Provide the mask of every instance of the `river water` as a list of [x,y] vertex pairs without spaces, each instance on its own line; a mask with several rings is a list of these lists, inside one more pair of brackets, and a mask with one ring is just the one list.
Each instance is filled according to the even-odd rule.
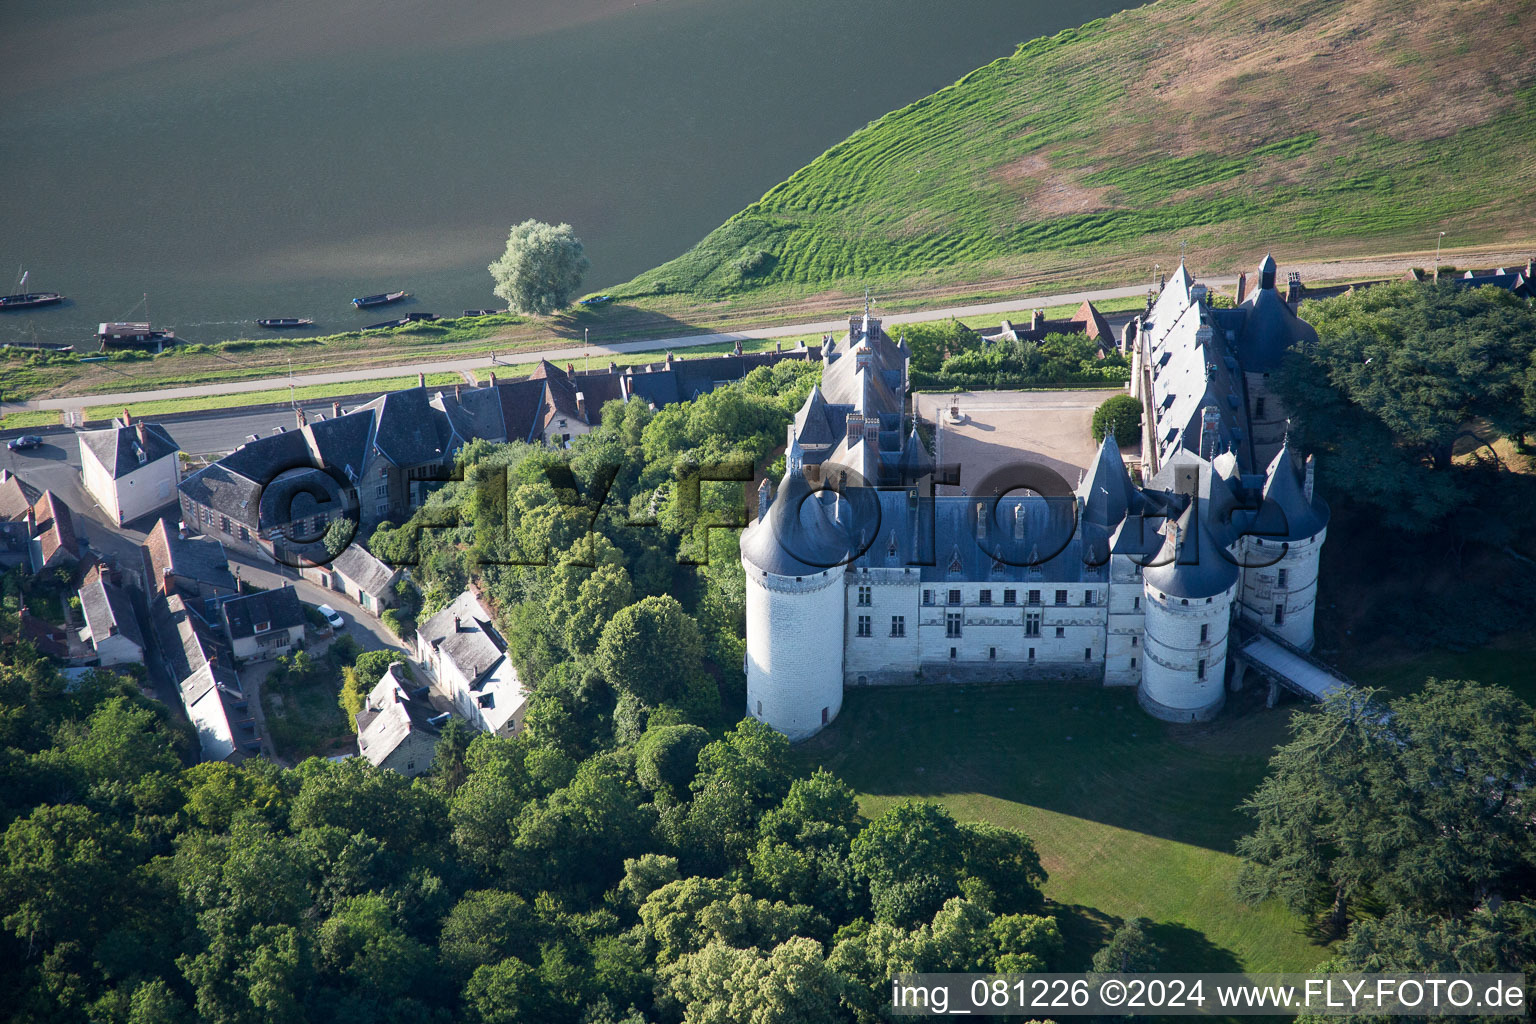
[[0,315],[0,341],[85,342],[98,321],[145,317],[192,342],[252,335],[257,317],[309,316],[324,333],[355,328],[389,315],[350,308],[352,296],[404,287],[414,301],[394,309],[451,314],[496,303],[485,267],[502,248],[509,225],[530,217],[575,225],[592,262],[587,287],[616,283],[676,255],[778,181],[859,126],[1011,51],[1017,43],[1127,6],[1093,0],[565,0],[7,0],[0,8],[0,285],[25,266],[29,289],[65,292],[67,306]]

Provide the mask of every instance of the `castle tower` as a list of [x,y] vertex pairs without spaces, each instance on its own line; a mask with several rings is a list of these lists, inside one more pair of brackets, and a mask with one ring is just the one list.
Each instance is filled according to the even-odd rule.
[[844,640],[844,564],[848,548],[845,537],[797,467],[789,467],[774,498],[742,535],[741,554],[746,581],[747,712],[795,741],[809,737],[836,718],[842,703]]
[[1146,712],[1166,721],[1205,721],[1215,716],[1224,703],[1226,656],[1232,604],[1240,583],[1239,569],[1211,537],[1211,525],[1199,514],[1208,503],[1193,499],[1183,514],[1166,525],[1164,545],[1143,572],[1143,597],[1145,609],[1145,662],[1137,698]]
[[1286,442],[1268,467],[1262,502],[1257,515],[1237,544],[1238,561],[1244,566],[1240,609],[1245,619],[1307,652],[1314,644],[1314,625],[1321,546],[1325,540],[1329,513],[1327,505],[1312,492],[1313,460],[1309,457],[1303,465]]

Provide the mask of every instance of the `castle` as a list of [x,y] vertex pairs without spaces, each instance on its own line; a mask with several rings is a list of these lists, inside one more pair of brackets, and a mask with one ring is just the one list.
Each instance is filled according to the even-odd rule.
[[1235,628],[1257,630],[1306,652],[1312,645],[1319,556],[1330,513],[1313,489],[1313,465],[1287,446],[1284,410],[1268,384],[1287,348],[1315,335],[1276,286],[1276,262],[1267,256],[1258,270],[1258,287],[1232,308],[1217,308],[1181,265],[1146,313],[1127,325],[1122,340],[1132,359],[1131,394],[1143,403],[1142,485],[1135,484],[1112,435],[1076,487],[1027,468],[957,495],[934,495],[934,480],[959,483],[934,464],[907,415],[909,350],[890,339],[869,311],[851,320],[847,337],[822,347],[823,378],[788,428],[785,474],[775,493],[762,481],[755,519],[741,537],[747,612],[747,712],[795,740],[811,736],[837,716],[845,686],[934,681],[1087,679],[1136,688],[1143,709],[1162,720],[1187,722],[1211,719],[1225,703],[1229,637]]

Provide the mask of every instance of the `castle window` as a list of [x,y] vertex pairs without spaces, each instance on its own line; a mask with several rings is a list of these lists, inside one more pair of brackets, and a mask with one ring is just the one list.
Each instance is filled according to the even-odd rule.
[[949,650],[949,656],[952,660],[956,659],[957,655],[957,648],[951,647]]
[[1255,399],[1254,414],[1254,419],[1263,419],[1265,410],[1265,398],[1261,396]]
[[1026,636],[1037,637],[1040,635],[1041,622],[1041,617],[1040,613],[1039,612],[1026,614]]
[[924,589],[923,592],[922,603],[927,606],[931,606],[934,602],[933,595],[933,591],[930,589]]
[[984,589],[980,591],[980,604],[985,605],[990,605],[992,602],[992,591],[989,589]]
[[905,629],[904,616],[893,616],[891,622],[891,630],[890,635],[893,637],[905,637]]
[[1036,649],[1031,646],[1028,650],[1028,661],[1034,661],[1036,657]]
[[1137,660],[1134,656],[1130,660],[1130,667],[1134,670],[1137,666]]
[[1037,605],[1041,604],[1041,590],[1031,589],[1028,596],[1028,603],[1031,605]]
[[989,660],[996,660],[996,647],[989,647]]
[[821,710],[821,724],[824,726],[829,723],[829,707],[823,707]]
[[1091,661],[1093,652],[1091,647],[1085,649],[1085,661]]
[[1283,589],[1287,587],[1288,579],[1288,569],[1281,568],[1277,572],[1277,578],[1276,587]]
[[1199,642],[1203,644],[1208,642],[1208,636],[1209,628],[1208,624],[1202,624],[1200,628],[1200,638]]
[[1065,638],[1065,629],[1061,626],[1056,626],[1055,629],[1055,634],[1056,638]]
[[1084,592],[1084,606],[1093,606],[1095,602],[1095,591],[1089,590]]
[[946,636],[952,638],[962,636],[961,631],[962,615],[958,613],[948,613],[946,616]]
[[1068,591],[1064,589],[1060,589],[1055,592],[1055,605],[1066,605],[1068,602]]
[[1139,638],[1132,635],[1131,640],[1131,645],[1134,649],[1139,646]]
[[858,586],[857,602],[859,606],[864,607],[870,606],[872,602],[872,588],[869,586]]
[[1274,625],[1283,625],[1284,621],[1284,605],[1277,603],[1274,608]]
[[1133,599],[1133,609],[1140,610],[1140,596],[1135,596]]
[[950,589],[948,593],[948,604],[958,604],[962,603],[961,589]]
[[1017,591],[1012,589],[1006,589],[1004,592],[1003,604],[1009,606],[1016,605],[1017,601]]
[[1206,679],[1206,660],[1202,659],[1197,662],[1197,679],[1202,680]]
[[756,701],[756,713],[757,717],[761,718],[763,713],[761,700]]
[[859,615],[857,622],[857,637],[872,637],[871,621],[871,617],[867,615]]

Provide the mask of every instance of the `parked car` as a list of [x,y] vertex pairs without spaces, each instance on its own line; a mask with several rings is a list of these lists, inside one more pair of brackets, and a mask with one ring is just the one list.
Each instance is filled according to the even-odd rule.
[[34,435],[23,435],[9,440],[7,447],[12,451],[20,451],[27,450],[39,447],[42,443],[42,438]]
[[342,630],[345,626],[345,620],[335,609],[328,605],[322,604],[317,608],[334,630]]

